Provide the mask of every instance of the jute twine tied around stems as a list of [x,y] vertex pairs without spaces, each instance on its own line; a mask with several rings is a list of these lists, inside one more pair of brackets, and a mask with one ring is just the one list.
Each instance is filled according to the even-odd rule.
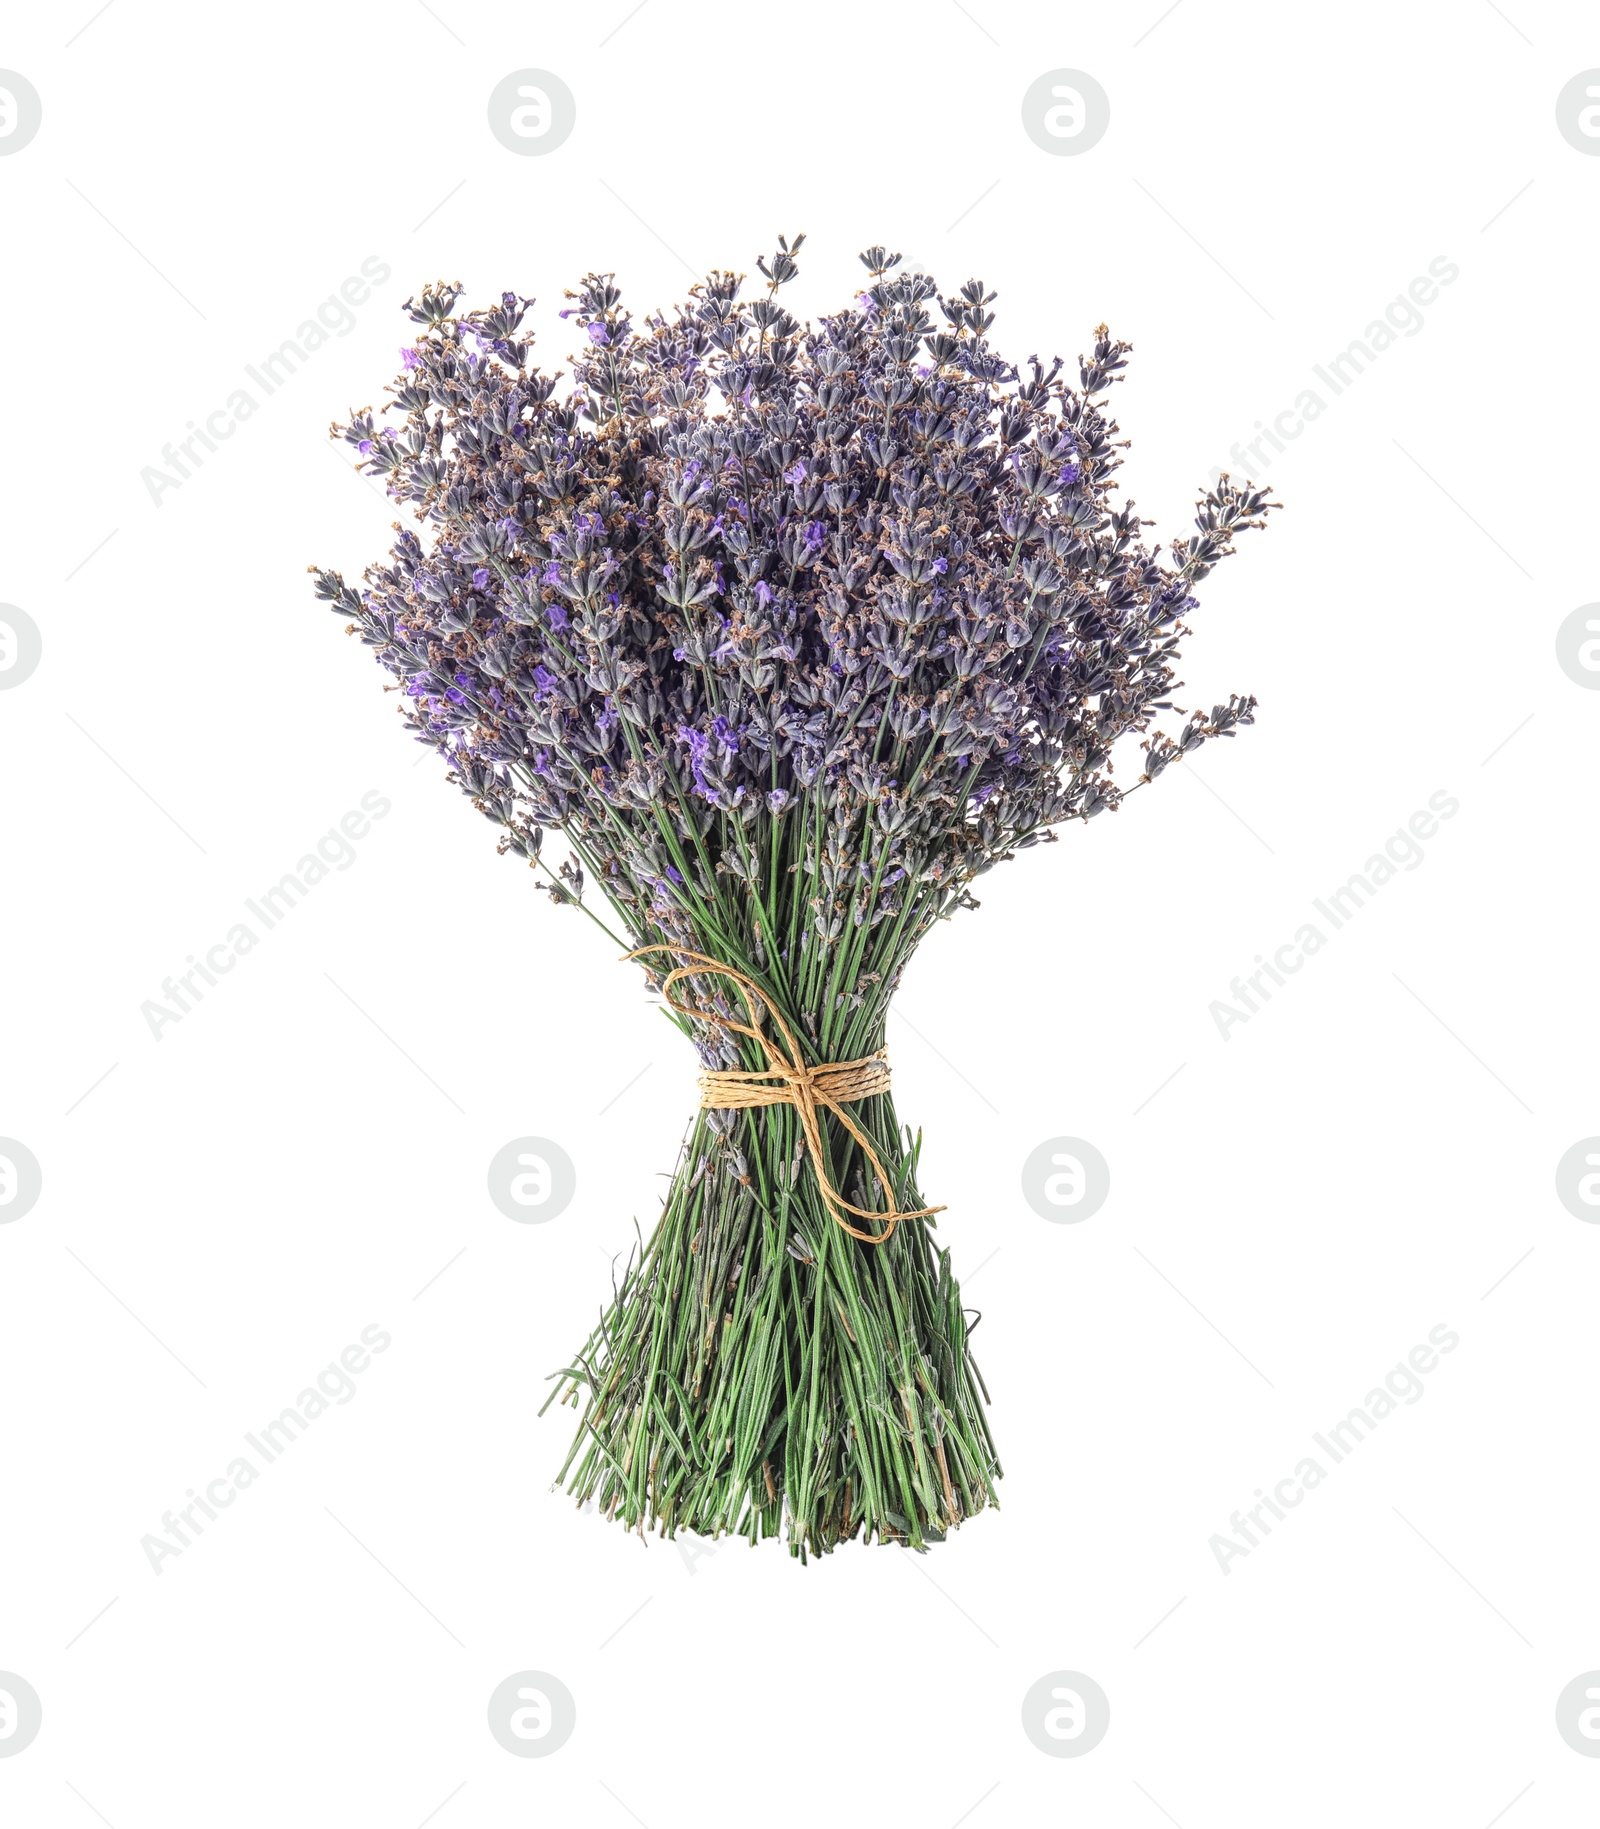
[[[903,1211],[894,1208],[891,1181],[867,1136],[844,1108],[844,1103],[887,1093],[892,1079],[885,1049],[857,1060],[809,1065],[803,1060],[801,1047],[781,1014],[750,979],[714,959],[675,946],[663,945],[642,948],[623,956],[626,960],[662,951],[697,963],[677,966],[662,981],[662,994],[669,1008],[679,1014],[756,1040],[769,1064],[763,1071],[702,1070],[698,1077],[702,1109],[744,1109],[788,1104],[795,1106],[823,1199],[836,1222],[851,1236],[874,1245],[886,1243],[902,1220],[929,1216],[946,1208],[939,1206]],[[845,1200],[829,1179],[818,1113],[823,1108],[832,1111],[864,1152],[891,1205],[887,1212],[861,1208]],[[674,1001],[669,992],[676,981],[699,974],[725,977],[741,987],[754,1020],[760,1008],[767,1009],[782,1034],[783,1048],[761,1029]],[[846,1214],[879,1223],[883,1230],[869,1233],[850,1224]]]

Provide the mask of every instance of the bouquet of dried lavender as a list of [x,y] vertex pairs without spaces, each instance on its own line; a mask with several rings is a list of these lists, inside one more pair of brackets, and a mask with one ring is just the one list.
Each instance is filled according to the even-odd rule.
[[[883,1046],[888,1003],[919,941],[995,862],[1121,805],[1111,754],[1121,736],[1142,737],[1142,787],[1200,745],[1252,721],[1252,697],[1185,714],[1170,698],[1193,587],[1272,503],[1225,478],[1200,501],[1196,536],[1148,549],[1132,505],[1114,506],[1117,428],[1103,404],[1128,351],[1101,327],[1071,386],[1060,362],[1012,367],[989,344],[994,294],[972,280],[951,298],[879,247],[861,255],[871,283],[841,313],[802,327],[775,296],[794,276],[802,236],[759,261],[765,293],[746,302],[740,276],[714,271],[675,311],[633,322],[607,274],[567,294],[584,346],[566,388],[531,364],[521,297],[457,315],[458,286],[432,285],[406,307],[418,327],[381,430],[368,410],[335,428],[416,517],[360,591],[319,570],[316,589],[401,682],[408,722],[559,903],[581,907],[640,963],[700,1055],[702,1099],[662,1213],[553,1393],[578,1413],[562,1482],[632,1528],[784,1538],[800,1558],[854,1538],[922,1547],[990,1503],[999,1471],[958,1286],[918,1184],[919,1141],[897,1121]],[[1168,710],[1188,719],[1173,737],[1153,725]],[[598,888],[622,934],[590,905]]]

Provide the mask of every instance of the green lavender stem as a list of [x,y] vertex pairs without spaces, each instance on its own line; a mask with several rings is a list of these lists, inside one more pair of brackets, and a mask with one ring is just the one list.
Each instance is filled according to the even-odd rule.
[[[926,1220],[903,1220],[888,1243],[873,1247],[847,1236],[824,1206],[791,1106],[743,1111],[726,1139],[702,1111],[692,1127],[657,1228],[552,1398],[579,1410],[578,1430],[559,1478],[578,1502],[590,1500],[630,1529],[785,1539],[801,1560],[854,1538],[922,1547],[996,1499],[999,1470],[956,1282]],[[881,1095],[854,1108],[906,1208],[924,1204],[916,1185],[917,1142],[900,1131],[889,1097]],[[863,1152],[839,1124],[824,1117],[834,1184],[866,1206]]]

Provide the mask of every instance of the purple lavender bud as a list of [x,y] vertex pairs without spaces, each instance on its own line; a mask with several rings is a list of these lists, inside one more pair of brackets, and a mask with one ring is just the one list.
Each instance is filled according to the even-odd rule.
[[[458,288],[431,286],[408,312],[423,341],[404,350],[390,427],[365,410],[342,429],[398,503],[421,512],[359,591],[321,573],[317,593],[350,622],[403,692],[404,718],[511,834],[567,830],[632,936],[709,952],[706,916],[783,990],[835,976],[811,949],[887,924],[859,960],[905,959],[920,930],[961,906],[975,876],[1059,826],[1119,806],[1118,740],[1143,740],[1146,782],[1194,747],[1253,721],[1250,698],[1196,713],[1176,741],[1152,729],[1178,684],[1176,625],[1241,528],[1261,526],[1267,493],[1222,479],[1201,500],[1194,530],[1163,551],[1109,493],[1115,428],[1102,408],[1126,350],[1102,330],[1079,366],[1009,363],[987,344],[993,295],[975,280],[949,298],[876,247],[861,256],[874,284],[838,313],[805,327],[719,269],[677,314],[651,312],[636,337],[611,274],[589,274],[574,295],[584,335],[571,389],[529,364],[518,294],[457,318]],[[898,964],[825,1011],[795,1010],[823,1046],[871,1019],[898,979]],[[621,399],[592,353],[627,343]],[[695,857],[693,885],[667,868],[662,843]],[[789,249],[760,267],[774,291],[792,275]],[[798,920],[766,923],[791,892]]]

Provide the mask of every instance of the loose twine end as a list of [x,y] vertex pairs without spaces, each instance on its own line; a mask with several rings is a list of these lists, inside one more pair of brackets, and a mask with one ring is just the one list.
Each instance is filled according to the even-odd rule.
[[[875,1246],[886,1243],[902,1220],[931,1216],[946,1208],[937,1206],[901,1211],[893,1206],[892,1184],[871,1142],[844,1107],[844,1103],[884,1094],[892,1079],[885,1049],[862,1059],[811,1066],[804,1061],[800,1044],[780,1013],[750,979],[714,959],[669,944],[643,947],[622,956],[626,961],[657,952],[696,962],[678,966],[662,980],[662,993],[669,1008],[679,1014],[755,1040],[761,1046],[769,1067],[758,1071],[702,1070],[698,1077],[702,1109],[744,1109],[781,1105],[794,1105],[823,1199],[836,1222],[851,1236]],[[891,1205],[887,1212],[861,1208],[845,1200],[829,1179],[818,1114],[820,1108],[832,1111],[864,1152]],[[748,1025],[674,1001],[670,993],[675,982],[698,974],[726,977],[742,988],[754,1022],[758,1007],[766,1007],[781,1033],[783,1048],[759,1026]],[[882,1225],[882,1231],[864,1231],[851,1224],[847,1214]]]

